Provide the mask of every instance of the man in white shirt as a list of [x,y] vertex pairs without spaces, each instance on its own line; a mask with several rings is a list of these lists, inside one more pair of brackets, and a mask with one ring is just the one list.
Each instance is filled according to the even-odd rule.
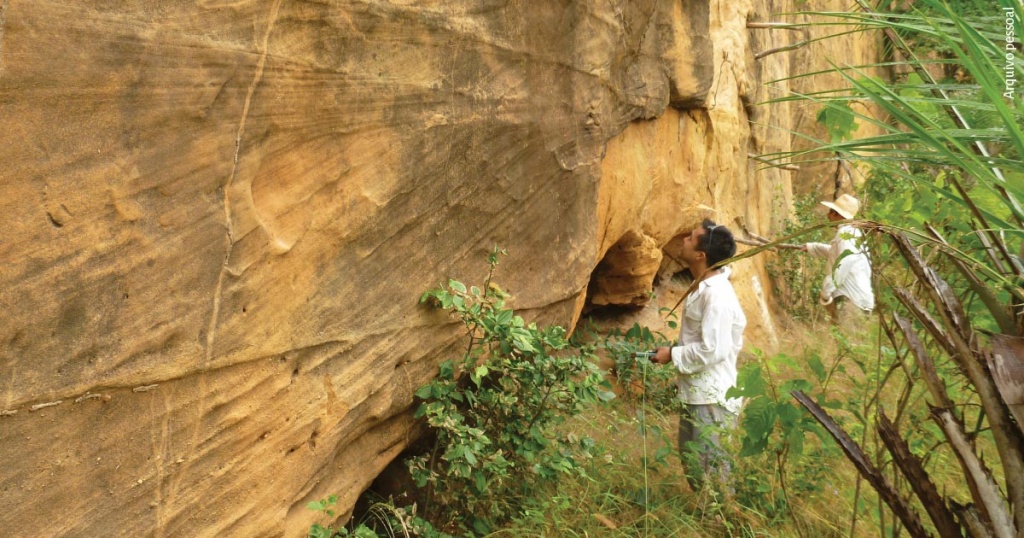
[[[808,243],[801,246],[801,250],[815,256],[827,258],[827,268],[820,296],[821,303],[825,305],[834,323],[839,323],[839,311],[853,306],[861,313],[870,313],[874,307],[874,299],[871,282],[871,267],[866,248],[863,244],[863,235],[860,230],[847,223],[838,227],[836,235],[830,243]],[[859,209],[859,200],[848,194],[843,194],[833,202],[822,201],[822,204],[830,209],[827,219],[832,222],[853,219]],[[841,305],[847,299],[852,305]]]
[[737,380],[737,357],[741,348],[746,319],[730,281],[728,268],[708,268],[735,255],[736,243],[729,229],[706,220],[682,241],[681,257],[699,283],[695,291],[686,298],[678,346],[658,348],[652,360],[660,364],[672,363],[679,372],[677,386],[683,409],[680,418],[679,446],[691,487],[697,490],[709,475],[726,487],[730,466],[720,441],[720,432],[734,429],[742,401],[724,396]]

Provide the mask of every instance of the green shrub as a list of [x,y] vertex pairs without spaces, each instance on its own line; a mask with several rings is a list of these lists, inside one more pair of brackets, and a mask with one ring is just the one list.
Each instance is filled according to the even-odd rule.
[[652,351],[659,347],[672,345],[666,336],[635,323],[632,327],[624,332],[616,328],[609,331],[600,345],[614,362],[615,381],[622,389],[623,398],[629,403],[636,404],[641,397],[645,403],[662,412],[678,412],[677,390],[673,382],[677,375],[676,370],[654,364],[643,353]]
[[[796,250],[781,250],[769,260],[766,266],[778,303],[793,319],[808,322],[817,321],[825,312],[818,303],[822,282],[825,275],[825,260]],[[795,197],[793,216],[786,224],[781,236],[785,237],[819,224],[820,216],[814,210],[820,202],[819,197],[813,194]],[[806,234],[799,239],[803,242],[828,242],[832,238],[827,234],[835,234],[834,228],[825,227]]]
[[740,472],[733,473],[738,502],[764,515],[772,521],[779,521],[791,515],[790,496],[804,497],[821,493],[834,470],[833,465],[838,453],[828,440],[822,445],[816,441],[812,450],[806,448],[808,437],[824,439],[824,431],[814,418],[793,400],[789,393],[798,390],[813,395],[822,407],[839,410],[851,402],[842,402],[829,392],[829,386],[846,368],[839,358],[830,366],[826,366],[816,351],[806,351],[799,359],[782,352],[769,358],[754,349],[756,360],[750,361],[740,368],[737,385],[727,393],[731,397],[742,397],[746,399],[739,426],[741,445],[738,455]]
[[438,377],[415,394],[424,401],[415,413],[432,427],[437,439],[434,452],[409,459],[410,472],[420,487],[429,487],[431,501],[424,514],[441,527],[456,529],[465,534],[484,534],[521,513],[522,501],[566,473],[583,473],[583,463],[594,446],[592,439],[558,435],[556,429],[566,418],[580,413],[587,405],[613,397],[601,372],[594,363],[592,349],[571,345],[562,326],[538,327],[504,307],[507,294],[491,281],[500,251],[495,250],[489,258],[490,269],[483,289],[452,280],[444,287],[426,292],[420,300],[448,311],[465,325],[468,341],[467,350],[460,359],[442,361]]
[[[336,528],[330,525],[326,526],[319,524],[314,524],[310,529],[308,534],[309,538],[377,538],[377,534],[366,526],[361,524],[351,531],[343,526]],[[307,504],[307,509],[321,512],[332,518],[336,515],[333,508],[337,501],[337,495],[332,495],[325,499],[311,502]]]

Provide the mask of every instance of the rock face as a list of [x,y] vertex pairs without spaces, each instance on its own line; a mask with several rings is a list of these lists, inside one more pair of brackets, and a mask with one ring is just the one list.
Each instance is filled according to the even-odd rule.
[[[754,49],[767,51],[782,45],[777,42],[780,33],[790,33],[789,40],[807,44],[789,52],[774,54],[761,61],[772,60],[787,67],[775,79],[802,73],[820,73],[836,66],[846,67],[875,65],[881,61],[882,35],[878,32],[845,34],[851,29],[828,26],[808,26],[795,31],[783,30],[758,30],[755,35],[761,42],[754,45]],[[804,162],[799,165],[800,170],[791,173],[794,194],[811,195],[821,199],[832,199],[842,193],[852,193],[864,199],[857,189],[866,181],[865,170],[853,165],[835,160],[833,155],[814,153],[802,157],[803,160],[823,159],[818,162]],[[790,108],[787,120],[789,128],[806,136],[792,137],[792,150],[804,151],[816,145],[806,137],[827,141],[828,135],[822,125],[816,121],[819,108],[810,106],[798,105]],[[803,77],[787,82],[781,86],[804,95],[825,89],[841,88],[848,85],[837,73],[824,73],[813,77]],[[865,100],[852,100],[849,107],[856,113],[875,118],[885,118],[884,111]],[[867,75],[884,79],[890,78],[886,70],[876,67],[861,67],[847,74],[855,79]],[[830,18],[806,15],[790,15],[783,21],[794,23],[826,23],[836,21]],[[882,129],[865,121],[858,121],[855,137],[881,135]],[[833,11],[842,8],[826,0],[815,0],[807,3],[806,11]],[[765,94],[766,99],[779,97],[777,91]],[[769,19],[769,15],[765,12],[763,19]]]
[[[0,527],[7,536],[267,536],[303,534],[315,517],[304,504],[337,493],[344,513],[368,484],[417,434],[410,412],[413,391],[433,375],[440,360],[465,345],[456,324],[418,305],[419,294],[448,278],[481,282],[486,253],[497,244],[509,251],[496,276],[528,317],[543,323],[574,324],[590,294],[593,304],[640,304],[665,259],[660,249],[706,216],[763,234],[772,233],[789,203],[790,179],[784,170],[760,170],[747,154],[789,147],[789,136],[749,127],[751,113],[765,125],[791,127],[786,106],[751,107],[768,96],[760,85],[791,69],[781,58],[755,64],[747,19],[793,9],[793,5],[749,0],[546,2],[519,0],[308,2],[277,0],[122,1],[0,0],[0,393]],[[771,321],[761,286],[764,271],[754,260],[737,266],[737,287],[750,307],[754,334],[771,335]]]

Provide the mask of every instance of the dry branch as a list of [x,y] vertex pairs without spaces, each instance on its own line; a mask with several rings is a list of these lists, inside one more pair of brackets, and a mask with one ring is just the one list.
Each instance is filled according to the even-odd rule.
[[951,500],[950,503],[951,509],[956,515],[960,521],[968,530],[968,536],[975,538],[988,538],[994,536],[991,527],[987,526],[983,520],[976,506],[972,504],[966,505],[961,505]]
[[[990,288],[982,282],[975,272],[970,269],[964,261],[958,258],[944,248],[943,251],[959,272],[965,279],[973,292],[977,295],[992,315],[1004,334],[1016,334],[1016,326],[1008,309],[1003,306]],[[944,246],[949,247],[949,243],[945,239],[932,225],[925,225],[926,230],[933,238]]]
[[793,44],[766,50],[756,54],[754,58],[756,61],[773,54],[793,50],[800,48],[810,43],[810,40],[805,40]]
[[[929,322],[934,323],[919,306],[914,313],[933,333],[939,343],[945,346],[951,357],[964,373],[976,391],[990,425],[994,441],[1003,467],[1009,503],[1014,512],[1014,518],[1019,526],[1024,527],[1024,443],[1021,439],[1021,434],[999,392],[988,368],[986,358],[988,353],[980,349],[977,337],[967,318],[961,303],[947,283],[932,269],[926,265],[905,234],[890,234],[897,248],[929,297],[944,326],[953,329],[944,332],[945,338],[941,339],[934,327],[928,327]],[[908,305],[916,303],[906,293],[896,290],[901,302]]]
[[773,248],[797,250],[801,249],[801,245],[783,243],[771,245],[765,242],[735,238],[735,242],[739,244],[747,245],[752,246],[769,246]]
[[893,291],[900,303],[904,305],[924,327],[931,335],[936,342],[950,355],[954,354],[956,350],[952,343],[952,339],[943,328],[917,300],[910,292],[902,288],[894,288]]
[[937,408],[932,408],[932,415],[943,431],[965,471],[964,476],[971,490],[983,521],[991,527],[997,538],[1012,538],[1016,535],[1012,518],[999,487],[988,468],[975,453],[971,441],[963,430],[963,426],[951,411]]
[[1001,335],[995,335],[991,338],[992,352],[988,358],[988,363],[998,390],[1014,417],[1019,431],[1024,437],[1024,338]]
[[886,416],[884,412],[879,414],[879,420],[877,428],[879,435],[897,466],[905,477],[932,520],[940,536],[944,538],[962,538],[962,531],[953,514],[949,509],[919,459],[911,452],[907,443],[900,435],[895,426]]
[[873,464],[857,443],[830,417],[826,411],[800,391],[795,391],[791,393],[832,436],[838,443],[848,458],[855,466],[863,477],[868,481],[903,524],[910,535],[916,538],[931,536],[924,528],[917,513],[909,506],[890,482]]
[[749,29],[774,29],[797,30],[802,30],[804,26],[790,23],[774,22],[762,22],[748,21],[745,26]]
[[908,346],[915,357],[929,391],[938,407],[950,409],[955,405],[949,398],[944,383],[937,373],[934,363],[928,355],[908,320],[903,318],[898,315],[894,315],[894,319],[907,341]]

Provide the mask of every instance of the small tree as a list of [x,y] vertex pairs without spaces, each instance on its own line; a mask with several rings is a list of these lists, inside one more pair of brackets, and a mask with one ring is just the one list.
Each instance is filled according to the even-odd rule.
[[555,427],[596,401],[613,397],[601,372],[597,369],[590,350],[570,344],[565,329],[557,326],[541,328],[504,307],[507,294],[491,280],[501,252],[496,249],[489,257],[490,268],[483,289],[452,280],[445,287],[425,292],[420,301],[448,311],[466,326],[468,345],[461,358],[442,362],[438,377],[415,393],[423,401],[415,415],[426,419],[438,438],[433,452],[410,459],[410,471],[420,487],[428,486],[433,501],[426,509],[427,517],[446,527],[457,527],[464,533],[486,533],[519,513],[520,502],[565,473],[583,473],[581,458],[588,458],[594,445],[590,438],[558,437]]

